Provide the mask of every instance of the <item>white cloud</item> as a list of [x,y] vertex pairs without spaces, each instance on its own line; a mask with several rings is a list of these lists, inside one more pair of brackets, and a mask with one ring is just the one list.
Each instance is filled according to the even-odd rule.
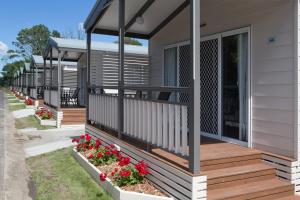
[[8,46],[4,43],[1,41],[0,42],[0,55],[5,55],[6,54],[8,50]]

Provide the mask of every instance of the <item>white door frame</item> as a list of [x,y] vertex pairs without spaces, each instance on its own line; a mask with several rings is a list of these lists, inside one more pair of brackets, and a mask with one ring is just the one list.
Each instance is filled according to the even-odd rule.
[[[204,136],[213,138],[228,142],[237,144],[242,146],[251,147],[252,147],[252,140],[251,115],[252,111],[251,96],[251,68],[252,70],[251,61],[252,60],[251,53],[251,39],[252,37],[251,32],[251,28],[249,27],[244,27],[246,28],[242,28],[228,31],[215,34],[202,37],[201,36],[201,41],[205,41],[214,39],[218,39],[218,79],[218,103],[219,101],[218,110],[218,135],[211,134],[202,132],[200,133]],[[248,77],[248,90],[247,94],[248,104],[248,123],[247,121],[248,127],[247,131],[248,137],[248,141],[246,142],[223,136],[222,129],[222,102],[221,104],[222,98],[222,38],[225,37],[240,34],[242,33],[248,33],[248,67],[247,71]]]

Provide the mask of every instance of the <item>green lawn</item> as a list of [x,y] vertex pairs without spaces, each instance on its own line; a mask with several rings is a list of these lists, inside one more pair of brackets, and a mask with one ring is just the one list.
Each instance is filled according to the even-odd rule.
[[71,154],[72,150],[69,148],[67,149],[61,150],[54,152],[35,157],[30,158],[26,160],[34,183],[36,192],[35,197],[36,200],[105,200],[113,200],[103,190],[96,182],[94,182],[87,172],[78,164]]
[[32,128],[37,128],[38,130],[42,130],[56,128],[52,126],[43,126],[39,124],[36,118],[32,115],[27,117],[15,119],[15,126],[17,129]]
[[25,109],[26,107],[26,105],[25,104],[21,104],[19,105],[9,105],[9,111],[12,111],[10,112],[22,109]]
[[8,99],[8,103],[20,103],[20,100],[16,99]]

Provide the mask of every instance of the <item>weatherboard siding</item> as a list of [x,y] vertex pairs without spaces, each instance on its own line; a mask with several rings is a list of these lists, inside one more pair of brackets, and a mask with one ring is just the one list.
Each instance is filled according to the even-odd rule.
[[[263,1],[244,1],[239,4],[232,0],[224,2],[222,1],[205,1],[201,6],[201,22],[205,22],[207,25],[201,29],[202,36],[206,36],[221,32],[250,26],[251,30],[251,49],[252,55],[251,60],[252,70],[251,86],[252,116],[251,120],[252,126],[252,144],[254,148],[268,151],[282,155],[292,157],[296,157],[294,140],[298,139],[295,133],[296,116],[295,111],[296,107],[295,103],[295,87],[299,87],[295,77],[295,66],[294,61],[295,57],[294,38],[295,33],[294,28],[294,0],[278,1],[269,1],[264,3]],[[149,41],[151,62],[150,81],[151,85],[162,85],[163,75],[163,50],[165,46],[189,40],[189,24],[188,7]],[[273,38],[275,42],[269,42]]]

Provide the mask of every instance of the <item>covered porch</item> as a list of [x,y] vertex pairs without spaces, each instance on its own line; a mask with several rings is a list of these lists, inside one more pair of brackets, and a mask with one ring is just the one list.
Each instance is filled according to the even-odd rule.
[[[225,199],[218,195],[241,185],[237,190],[243,191],[242,187],[254,189],[242,197],[261,198],[274,194],[278,194],[277,198],[284,194],[291,194],[293,186],[279,183],[274,172],[284,165],[288,168],[297,163],[298,151],[295,142],[298,138],[298,133],[294,129],[296,122],[294,107],[285,108],[289,101],[294,102],[294,92],[293,88],[297,81],[293,75],[296,67],[293,62],[295,53],[293,44],[296,15],[295,1],[239,1],[235,0],[219,1],[197,0],[156,1],[152,0],[144,1],[99,0],[84,24],[88,35],[87,43],[88,82],[87,131],[98,137],[105,138],[109,142],[117,140],[118,144],[137,159],[158,160],[193,177],[207,176],[207,185],[215,185],[209,187],[208,199]],[[93,34],[119,35],[118,84],[115,88],[102,85],[92,86],[90,82],[91,78],[91,36]],[[144,86],[126,83],[126,66],[124,56],[124,36],[149,40],[150,70],[149,84]],[[167,180],[182,184],[179,179],[159,176],[167,169],[157,169],[158,164],[153,164],[152,169],[159,173],[152,178],[170,193],[176,193],[178,199],[190,199],[183,195],[185,190],[173,185]],[[263,185],[277,185],[276,191],[270,189],[268,194],[263,194],[254,186],[261,183]],[[290,181],[292,176],[290,169],[276,173]],[[103,89],[116,89],[119,94],[112,95],[102,94]],[[198,197],[205,198],[207,190],[200,187]],[[265,162],[272,162],[273,168],[266,167]],[[227,198],[246,194],[232,193]],[[133,151],[143,151],[142,157]],[[226,184],[216,186],[225,179]],[[257,172],[260,176],[251,176]],[[258,182],[266,178],[267,182]],[[233,170],[239,174],[232,174]],[[226,178],[222,180],[222,173]],[[283,79],[285,75],[290,78]]]
[[55,38],[50,38],[43,57],[44,61],[44,65],[43,67],[45,76],[44,79],[44,100],[47,105],[54,108],[59,111],[63,108],[81,108],[78,97],[79,91],[77,76],[77,62],[80,57],[83,54],[82,51],[77,50],[71,51],[62,47],[57,44]]

